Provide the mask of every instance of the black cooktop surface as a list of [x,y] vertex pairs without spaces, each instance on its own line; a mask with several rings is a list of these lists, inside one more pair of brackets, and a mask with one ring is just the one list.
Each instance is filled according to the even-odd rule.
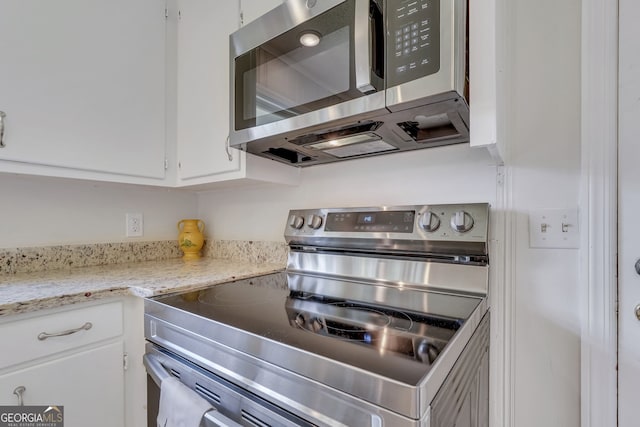
[[[156,302],[192,314],[198,323],[209,322],[215,328],[225,327],[244,331],[250,337],[278,342],[288,347],[326,357],[335,361],[370,371],[407,384],[417,384],[437,358],[451,338],[481,302],[481,297],[449,294],[404,288],[380,284],[368,284],[373,294],[383,292],[395,306],[341,298],[335,295],[330,297],[289,289],[287,273],[283,272],[209,287],[203,290],[154,298]],[[306,281],[321,281],[326,279],[305,276]],[[225,343],[236,348],[245,342]],[[353,283],[344,281],[344,287],[353,286]]]

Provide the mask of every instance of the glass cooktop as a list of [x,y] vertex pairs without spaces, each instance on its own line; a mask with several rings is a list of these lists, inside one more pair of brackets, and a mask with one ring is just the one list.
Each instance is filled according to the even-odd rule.
[[[242,330],[259,339],[268,339],[307,352],[314,353],[357,368],[365,369],[408,384],[416,384],[438,357],[453,336],[480,303],[483,298],[402,288],[379,284],[367,284],[367,289],[372,295],[384,293],[387,301],[393,301],[394,306],[331,296],[319,295],[289,288],[287,280],[292,280],[291,273],[282,272],[218,285],[197,291],[154,298],[154,301],[197,316],[199,320]],[[295,280],[313,281],[316,289],[317,282],[330,279],[296,276]],[[344,281],[343,287],[357,286],[353,283]]]

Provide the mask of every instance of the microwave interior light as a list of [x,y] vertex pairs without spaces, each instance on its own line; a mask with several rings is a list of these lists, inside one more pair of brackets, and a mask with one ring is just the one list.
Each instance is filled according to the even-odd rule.
[[366,142],[375,141],[381,139],[378,135],[371,133],[367,133],[363,134],[359,134],[337,139],[334,139],[313,144],[307,146],[318,150],[323,150],[355,144]]
[[321,39],[320,35],[316,32],[310,31],[308,31],[301,34],[299,40],[301,44],[302,45],[306,47],[313,47],[318,45]]

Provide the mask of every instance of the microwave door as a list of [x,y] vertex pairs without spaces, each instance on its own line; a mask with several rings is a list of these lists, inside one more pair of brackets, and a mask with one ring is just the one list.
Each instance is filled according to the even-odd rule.
[[[237,146],[253,140],[271,137],[306,128],[342,121],[348,117],[369,112],[373,115],[384,109],[384,90],[381,77],[371,79],[376,67],[372,66],[370,10],[369,0],[346,0],[297,24],[288,30],[242,53],[235,54],[231,61],[231,100],[232,114],[230,144]],[[273,15],[293,14],[308,2],[295,0],[286,2],[273,11]],[[241,37],[244,31],[254,31],[263,19],[268,19],[271,12],[231,35],[231,47],[235,47],[234,37]],[[384,66],[378,66],[377,70],[383,70]],[[383,55],[379,55],[379,60],[383,61]]]

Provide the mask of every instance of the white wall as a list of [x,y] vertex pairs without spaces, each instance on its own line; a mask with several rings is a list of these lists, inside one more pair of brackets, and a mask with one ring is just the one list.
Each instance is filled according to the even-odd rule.
[[218,240],[250,240],[283,241],[283,234],[289,209],[323,207],[394,205],[431,203],[478,202],[494,202],[496,194],[496,168],[485,149],[473,149],[465,145],[456,145],[317,166],[302,169],[301,184],[294,187],[272,186],[201,193],[199,199],[199,215],[206,222],[208,237]]
[[[0,248],[134,241],[171,240],[177,238],[176,223],[182,218],[195,216],[197,210],[197,195],[188,192],[146,187],[7,174],[0,174]],[[125,233],[125,213],[144,213],[144,236],[139,238],[126,238]]]
[[580,164],[580,0],[543,0],[539,1],[507,1],[508,40],[507,44],[505,129],[508,142],[507,197],[514,220],[513,249],[507,255],[511,273],[507,280],[510,285],[514,304],[515,351],[513,355],[515,392],[513,425],[519,427],[576,427],[580,425],[580,298],[585,289],[578,281],[579,251],[570,249],[530,249],[528,242],[528,210],[542,208],[575,208],[579,206]]

